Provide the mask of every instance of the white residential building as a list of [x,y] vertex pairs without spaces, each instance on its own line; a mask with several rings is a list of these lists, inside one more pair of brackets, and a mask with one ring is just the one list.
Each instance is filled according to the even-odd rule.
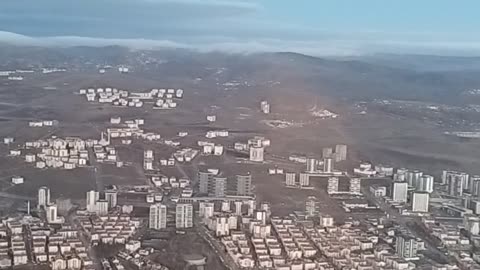
[[321,214],[320,217],[320,226],[323,227],[333,227],[334,225],[334,221],[333,217],[327,214]]
[[432,193],[434,188],[434,177],[430,175],[421,175],[423,176],[419,179],[418,180],[416,186],[416,191]]
[[393,182],[392,187],[391,196],[392,194],[392,200],[396,202],[400,202],[404,203],[407,202],[407,198],[408,184],[407,182]]
[[412,211],[417,212],[428,212],[429,208],[429,193],[427,192],[415,192],[414,194],[413,192],[412,207]]
[[334,162],[332,158],[324,158],[323,171],[325,173],[332,173],[334,169]]
[[285,173],[285,180],[286,186],[294,186],[296,183],[296,174],[293,172],[289,172]]
[[99,200],[96,202],[95,211],[98,215],[104,215],[108,214],[109,206],[109,204],[107,200],[102,200],[104,199],[100,200]]
[[327,193],[330,194],[337,193],[338,191],[338,187],[339,179],[336,177],[329,177],[327,187]]
[[47,204],[45,211],[46,209],[46,214],[48,223],[56,223],[58,220],[58,212],[57,205],[55,204],[49,204],[48,206]]
[[316,173],[317,171],[317,167],[318,161],[316,159],[312,158],[307,158],[306,167],[306,172],[311,173]]
[[109,209],[113,208],[117,206],[117,202],[118,196],[117,191],[113,190],[107,190],[109,191],[105,191],[105,199],[107,200]]
[[149,228],[158,230],[159,229],[165,229],[167,226],[167,209],[166,205],[162,204],[158,203],[160,204],[154,204],[150,206],[149,219]]
[[310,177],[309,174],[305,173],[300,173],[299,178],[299,182],[300,186],[309,186],[310,184],[309,179],[310,181]]
[[343,161],[347,159],[347,146],[345,145],[336,145],[335,150],[335,156],[336,162]]
[[361,179],[359,178],[351,178],[350,180],[350,184],[349,191],[352,193],[356,194],[360,194],[361,192]]
[[86,207],[87,211],[92,212],[96,212],[96,205],[99,198],[99,192],[93,190],[86,192]]
[[193,208],[192,204],[186,204],[180,203],[176,205],[176,228],[189,228],[193,227]]
[[375,186],[370,186],[370,192],[376,197],[385,197],[387,193],[387,190],[385,186],[381,186],[373,185]]
[[38,207],[39,209],[43,207],[44,208],[48,205],[50,204],[50,190],[48,187],[42,186],[44,187],[40,187],[38,191]]
[[305,207],[306,211],[306,215],[309,216],[313,216],[316,214],[317,210],[317,200],[315,196],[309,196],[306,201]]
[[264,160],[264,148],[262,147],[251,146],[250,149],[250,156],[249,154],[250,161],[259,162],[263,162]]
[[417,258],[417,254],[418,246],[417,240],[413,237],[409,235],[400,235],[396,237],[396,249],[398,256],[407,260]]

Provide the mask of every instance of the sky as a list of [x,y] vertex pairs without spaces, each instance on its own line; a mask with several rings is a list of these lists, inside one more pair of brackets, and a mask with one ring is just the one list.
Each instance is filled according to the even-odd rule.
[[343,56],[382,53],[409,53],[447,55],[480,55],[480,35],[476,35],[480,27],[480,1],[475,0],[275,0],[1,0],[0,13],[0,40],[18,44],[30,44],[50,46],[91,45],[97,46],[112,45],[122,45],[134,48],[178,47],[208,51],[245,52],[268,51],[289,51],[315,55],[335,55]]

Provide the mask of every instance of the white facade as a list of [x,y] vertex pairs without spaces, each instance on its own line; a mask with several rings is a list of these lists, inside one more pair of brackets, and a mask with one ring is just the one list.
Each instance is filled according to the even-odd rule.
[[393,167],[379,164],[377,165],[375,165],[375,170],[378,174],[386,176],[393,176],[394,172],[394,168]]
[[417,212],[428,212],[429,208],[429,193],[425,192],[416,192],[413,194],[412,205],[412,211]]
[[405,259],[409,259],[416,258],[417,254],[418,244],[415,238],[408,236],[401,235],[396,237],[396,249],[398,256]]
[[235,208],[235,215],[240,216],[242,215],[242,208],[243,202],[241,201],[236,201],[234,202]]
[[255,220],[259,221],[262,225],[266,225],[267,217],[267,212],[262,210],[258,210],[256,211],[255,212]]
[[330,194],[337,193],[338,191],[338,185],[339,179],[336,177],[329,177],[327,187],[327,193]]
[[46,211],[47,221],[50,223],[56,223],[58,219],[57,212],[57,205],[55,204],[51,204],[46,207]]
[[312,196],[309,196],[306,201],[306,205],[305,203],[306,209],[306,215],[309,216],[314,216],[316,212],[317,208],[316,209],[317,204],[317,200],[316,197]]
[[289,172],[285,173],[285,182],[287,186],[294,186],[296,183],[296,174],[293,172]]
[[154,204],[150,206],[149,219],[149,228],[154,229],[165,229],[167,226],[167,209],[166,205],[160,204]]
[[423,175],[423,172],[416,170],[408,170],[405,174],[406,180],[409,186],[414,187],[418,187],[420,183],[420,181]]
[[216,120],[216,116],[214,115],[207,115],[206,119],[207,119],[208,122],[215,122]]
[[264,160],[264,148],[262,147],[252,147],[254,146],[250,147],[250,153],[249,158],[250,156],[250,161],[259,162],[263,162]]
[[25,161],[28,163],[32,163],[36,161],[36,158],[35,154],[26,154],[25,157]]
[[16,185],[21,184],[25,183],[24,182],[24,178],[20,176],[13,176],[11,180],[12,183]]
[[432,193],[434,188],[434,177],[430,175],[421,175],[423,176],[419,179],[418,180],[416,186],[416,191]]
[[144,159],[152,159],[153,161],[154,157],[153,150],[145,150],[144,153]]
[[250,173],[243,175],[236,175],[236,195],[241,196],[251,196],[252,194],[252,177]]
[[177,204],[176,209],[176,228],[189,228],[193,227],[193,208],[192,204]]
[[317,167],[318,161],[316,159],[312,158],[307,158],[306,168],[306,172],[311,173],[315,173],[317,171]]
[[386,191],[386,187],[384,186],[371,186],[370,188],[370,192],[376,197],[385,197],[387,193]]
[[226,236],[230,234],[230,228],[227,216],[215,216],[217,217],[212,217],[209,219],[208,226],[210,230],[214,231],[217,237]]
[[392,185],[392,193],[391,191],[392,196],[392,200],[396,202],[400,202],[404,203],[407,202],[407,198],[408,184],[407,182],[394,182]]
[[334,169],[334,162],[332,158],[325,158],[324,161],[324,166],[323,171],[326,173],[332,173]]
[[447,192],[452,196],[456,196],[461,197],[463,194],[463,190],[470,186],[469,183],[469,176],[467,173],[452,171],[443,171],[442,176],[442,182],[443,184],[447,184]]
[[140,241],[132,240],[128,242],[125,246],[126,250],[131,253],[132,253],[136,251],[141,248],[141,243]]
[[201,221],[206,221],[211,217],[214,215],[214,203],[210,202],[200,202],[199,205],[199,209],[198,216],[203,220]]
[[221,206],[221,211],[224,212],[230,212],[231,209],[230,208],[231,205],[229,204],[231,204],[230,201],[222,201]]
[[320,226],[323,227],[333,227],[334,225],[334,220],[332,216],[325,214],[321,214],[320,217]]
[[95,212],[99,215],[106,215],[108,213],[109,205],[108,201],[106,200],[98,200],[96,203]]
[[110,123],[113,124],[120,124],[121,122],[121,117],[111,117],[110,119]]
[[153,161],[151,160],[144,160],[144,169],[147,170],[153,170]]
[[299,178],[299,182],[300,186],[309,186],[310,182],[309,184],[309,175],[306,173],[300,173]]
[[261,101],[260,107],[261,111],[265,114],[269,114],[270,112],[270,104],[266,101]]
[[475,216],[468,216],[464,218],[464,223],[465,229],[469,231],[470,234],[475,235],[479,235],[480,233],[480,221],[479,217]]
[[10,150],[10,156],[20,156],[21,154],[21,150]]
[[346,160],[347,158],[347,146],[345,145],[336,145],[335,150],[335,158],[337,162]]
[[224,150],[222,145],[215,145],[214,148],[214,155],[215,155],[219,156],[222,155]]
[[96,212],[96,204],[99,198],[99,192],[97,192],[93,190],[86,192],[86,207],[87,211],[92,212]]
[[117,206],[117,200],[118,196],[117,192],[112,190],[113,191],[105,191],[105,199],[107,200],[109,209],[113,208]]
[[349,191],[352,193],[356,194],[360,194],[361,192],[361,179],[359,178],[351,178],[350,180],[350,184]]
[[49,188],[44,186],[45,187],[40,187],[38,191],[38,208],[45,207],[50,204],[50,190]]

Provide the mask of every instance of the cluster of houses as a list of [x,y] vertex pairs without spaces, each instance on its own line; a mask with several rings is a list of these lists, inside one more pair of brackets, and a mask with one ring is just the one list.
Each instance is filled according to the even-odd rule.
[[109,103],[115,106],[128,107],[135,107],[139,108],[144,106],[145,102],[150,101],[154,101],[154,109],[172,109],[177,107],[177,100],[183,98],[184,89],[152,89],[148,92],[132,92],[115,88],[108,87],[106,88],[96,88],[80,89],[78,94],[84,95],[89,102]]
[[100,216],[96,215],[92,215],[85,213],[85,215],[80,215],[78,218],[82,229],[86,234],[92,245],[97,245],[101,243],[106,244],[126,244],[132,237],[140,226],[142,222],[138,219],[132,218],[126,214],[112,213]]
[[[294,215],[284,218],[270,217],[268,207],[261,207],[261,210],[255,210],[252,217],[248,219],[242,218],[242,224],[249,231],[241,231],[236,227],[238,220],[233,220],[231,214],[222,214],[212,215],[205,221],[208,227],[224,246],[227,253],[239,267],[247,269],[259,266],[268,269],[297,270],[305,269],[309,270],[358,269],[366,270],[377,269],[384,269],[401,270],[416,269],[417,265],[412,262],[419,259],[418,251],[425,249],[423,241],[414,237],[407,231],[392,227],[387,228],[377,219],[369,219],[365,221],[348,221],[341,225],[336,225],[331,215],[319,214],[320,221],[317,226],[310,220],[300,215]],[[458,239],[455,244],[459,244]]]
[[249,232],[248,236],[245,232],[236,231],[232,231],[230,235],[221,239],[232,259],[242,268],[248,268],[257,265],[264,268],[270,268],[290,270],[303,269],[314,269],[329,270],[334,268],[327,261],[318,259],[316,255],[318,251],[311,243],[303,229],[291,220],[286,219],[272,218],[270,223],[268,219],[268,212],[262,211],[257,211],[254,216],[254,219],[248,224]]
[[84,244],[80,241],[76,230],[69,226],[64,226],[55,229],[50,227],[39,219],[28,216],[22,218],[11,218],[4,221],[0,226],[0,268],[22,265],[29,263],[42,264],[49,265],[51,269],[55,270],[78,269],[94,269],[93,263],[87,253],[87,249]]
[[211,154],[218,156],[222,155],[224,151],[224,149],[223,145],[220,144],[216,144],[212,142],[202,141],[198,141],[198,146],[202,147],[203,149],[202,154],[205,155],[213,155]]
[[57,120],[38,120],[36,121],[30,121],[28,125],[30,126],[28,127],[50,127],[59,125]]
[[[35,164],[35,167],[41,169],[48,167],[54,168],[73,169],[77,167],[88,166],[89,156],[87,147],[92,147],[98,144],[98,140],[85,140],[75,137],[60,138],[53,136],[45,140],[29,141],[25,143],[25,148],[27,152],[25,155],[25,162]],[[10,156],[21,156],[21,150],[17,149],[12,149],[10,152]],[[32,153],[29,149],[40,149],[42,152]]]
[[466,214],[463,218],[463,223],[461,227],[468,231],[468,235],[462,234],[457,222],[450,222],[447,220],[442,220],[431,217],[426,217],[422,218],[422,224],[430,236],[437,241],[438,245],[444,247],[448,252],[456,261],[460,269],[478,269],[480,264],[480,253],[477,251],[472,252],[480,243],[480,218],[473,214]]
[[304,230],[306,234],[316,247],[333,265],[337,269],[390,269],[399,270],[416,269],[416,265],[411,261],[418,260],[417,251],[424,249],[423,241],[412,236],[408,232],[398,231],[394,228],[386,228],[377,220],[372,220],[364,223],[347,221],[344,225],[338,226],[330,222],[325,222],[318,227],[310,226],[305,226]]
[[[149,259],[148,255],[152,254],[155,250],[152,248],[141,248],[141,244],[140,241],[130,240],[126,246],[126,250],[119,253],[118,257],[131,263],[140,269],[163,270],[169,270],[169,268],[165,266],[153,261]],[[117,258],[112,261],[117,269],[118,270],[124,269],[119,262]]]
[[212,130],[207,132],[205,136],[205,137],[211,139],[211,138],[222,137],[228,137],[229,135],[229,134],[228,130]]
[[[181,163],[184,162],[190,162],[197,156],[198,152],[198,150],[190,148],[183,148],[174,152],[172,155],[175,160]],[[167,164],[161,160],[160,161],[160,165],[163,166],[169,165],[167,159]]]

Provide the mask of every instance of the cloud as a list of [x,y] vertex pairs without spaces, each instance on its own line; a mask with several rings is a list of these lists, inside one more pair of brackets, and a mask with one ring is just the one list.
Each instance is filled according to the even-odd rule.
[[241,0],[142,0],[151,3],[171,3],[191,5],[198,5],[219,6],[237,8],[243,8],[247,10],[257,10],[261,8],[261,5],[257,2]]
[[356,38],[349,39],[339,37],[335,38],[331,37],[322,40],[309,41],[276,39],[272,38],[238,39],[228,37],[216,36],[197,38],[193,38],[186,42],[168,39],[102,38],[73,36],[32,37],[8,32],[0,32],[0,42],[25,46],[63,47],[80,46],[102,47],[113,45],[123,46],[131,49],[152,50],[167,48],[175,48],[188,49],[203,52],[247,53],[270,52],[295,52],[309,55],[326,57],[333,56],[358,56],[379,53],[435,54],[444,55],[480,55],[480,42],[420,41],[413,41],[407,42],[399,40],[385,39],[375,39],[368,37],[364,39]]
[[246,18],[262,9],[261,5],[252,1],[226,0],[88,0],[76,1],[54,0],[28,0],[2,0],[0,10],[0,30],[18,33],[31,36],[82,36],[108,38],[136,38],[163,39],[178,35],[187,36],[194,35],[211,34],[212,26],[221,25],[227,30],[230,24],[225,24],[227,19],[234,18]]
[[313,24],[307,25],[301,20],[282,20],[274,16],[271,5],[278,2],[247,0],[87,0],[77,1],[55,0],[13,0],[1,0],[0,25],[0,41],[23,45],[50,46],[99,46],[118,45],[136,49],[181,48],[196,50],[204,52],[215,51],[241,53],[288,51],[318,56],[353,56],[378,53],[480,54],[480,42],[459,41],[451,35],[443,36],[433,36],[427,33],[405,33],[369,30],[358,31],[321,29]]
[[114,45],[127,47],[131,49],[152,50],[166,48],[175,48],[188,49],[203,52],[241,53],[243,54],[265,52],[284,52],[289,51],[302,53],[317,56],[343,56],[358,55],[362,53],[352,46],[347,46],[333,42],[314,42],[288,41],[272,39],[245,40],[236,40],[219,37],[205,39],[211,42],[203,40],[193,41],[187,43],[168,40],[138,39],[113,39],[70,36],[38,37],[30,37],[23,35],[7,32],[0,31],[0,42],[16,45],[29,46],[58,47],[86,46],[99,47]]
[[[331,39],[320,41],[289,41],[277,39],[267,39],[241,40],[224,37],[212,37],[184,42],[169,40],[137,39],[113,39],[70,36],[38,37],[32,37],[6,32],[0,32],[0,42],[4,42],[17,45],[25,45],[51,47],[87,46],[100,47],[115,45],[127,47],[133,49],[152,50],[164,48],[177,48],[195,50],[201,52],[209,52],[242,53],[246,54],[250,53],[267,52],[296,52],[316,56],[357,56],[370,53],[379,52],[397,52],[401,51],[405,44],[398,43],[389,43],[388,45],[379,43],[368,43],[363,41],[353,40],[337,40]],[[421,44],[423,46],[428,48],[427,44]]]

